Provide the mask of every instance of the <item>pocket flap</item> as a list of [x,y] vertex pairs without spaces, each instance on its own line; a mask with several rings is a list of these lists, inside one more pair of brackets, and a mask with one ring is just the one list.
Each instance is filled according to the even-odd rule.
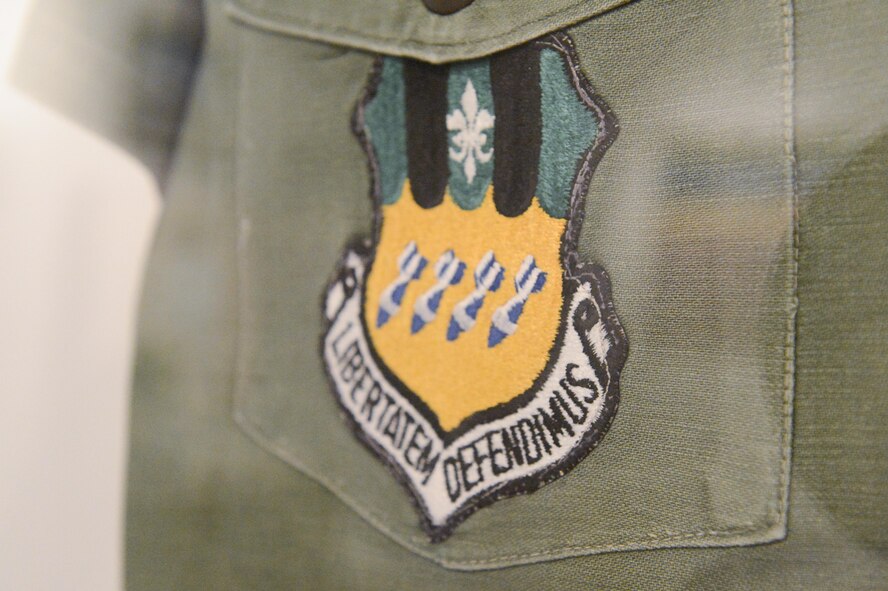
[[535,0],[478,0],[459,12],[443,17],[428,10],[420,0],[367,0],[357,3],[346,0],[232,0],[227,6],[229,14],[237,20],[265,30],[387,54],[415,58],[435,64],[483,56],[527,41],[627,3],[632,0],[550,0],[546,2]]

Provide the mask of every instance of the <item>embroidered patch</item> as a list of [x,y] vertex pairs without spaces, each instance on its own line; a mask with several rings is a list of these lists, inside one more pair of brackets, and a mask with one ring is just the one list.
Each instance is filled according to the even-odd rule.
[[377,58],[368,88],[355,113],[354,128],[370,159],[376,217],[373,238],[350,246],[326,293],[323,356],[337,400],[359,438],[392,468],[420,508],[422,525],[433,541],[442,541],[473,511],[500,498],[530,492],[568,472],[600,441],[615,415],[619,401],[618,380],[627,352],[627,342],[612,305],[608,275],[598,265],[578,263],[576,244],[584,213],[584,198],[596,164],[617,134],[615,118],[581,73],[569,36],[556,34],[482,60],[439,66],[398,58]]

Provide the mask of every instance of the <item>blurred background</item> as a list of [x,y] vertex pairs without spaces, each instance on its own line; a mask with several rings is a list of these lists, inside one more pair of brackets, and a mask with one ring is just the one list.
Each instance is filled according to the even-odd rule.
[[130,373],[142,269],[160,207],[160,198],[149,174],[123,152],[16,91],[8,82],[8,72],[28,9],[29,0],[0,0],[0,251],[0,590],[113,590],[122,589],[122,529]]

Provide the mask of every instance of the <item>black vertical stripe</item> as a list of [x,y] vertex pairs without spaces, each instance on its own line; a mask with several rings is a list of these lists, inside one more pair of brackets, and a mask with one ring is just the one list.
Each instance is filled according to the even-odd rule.
[[403,69],[405,86],[406,136],[408,163],[408,175],[415,200],[421,207],[430,208],[442,203],[449,175],[448,158],[448,134],[446,128],[448,66],[437,66],[413,60],[405,60]]
[[494,141],[494,202],[499,213],[505,216],[512,217],[522,214],[529,206],[536,190],[538,174],[538,166],[542,132],[539,51],[532,43],[496,55],[491,58],[491,81],[493,94],[495,122]]

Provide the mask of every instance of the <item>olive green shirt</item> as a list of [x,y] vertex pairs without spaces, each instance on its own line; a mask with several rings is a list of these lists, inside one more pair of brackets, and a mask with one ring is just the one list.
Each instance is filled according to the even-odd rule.
[[[126,545],[128,589],[887,589],[888,583],[888,86],[887,3],[828,0],[673,1],[657,0],[478,0],[452,16],[434,15],[418,0],[209,0],[202,5],[185,0],[39,0],[28,24],[14,77],[20,87],[130,150],[157,174],[167,198],[144,290],[132,407]],[[619,119],[620,134],[602,159],[588,189],[578,255],[608,269],[616,308],[629,340],[618,415],[602,444],[573,470],[534,493],[500,501],[475,513],[444,542],[429,542],[408,496],[388,471],[354,437],[331,394],[318,348],[324,326],[320,297],[347,241],[371,232],[368,164],[350,121],[377,54],[447,64],[487,56],[560,29],[571,35],[583,73]]]

